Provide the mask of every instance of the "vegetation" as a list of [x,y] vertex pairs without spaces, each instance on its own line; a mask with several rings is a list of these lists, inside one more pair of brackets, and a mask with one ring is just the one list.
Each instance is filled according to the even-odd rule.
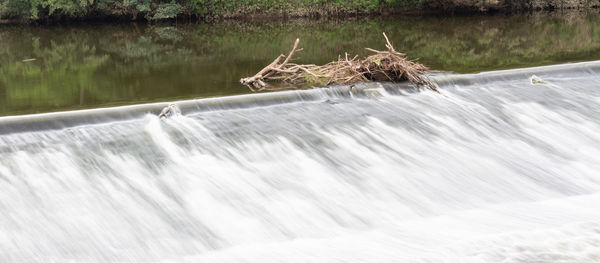
[[205,18],[228,16],[235,16],[243,14],[265,13],[276,14],[287,13],[298,16],[305,16],[313,14],[340,13],[369,12],[385,8],[406,7],[421,7],[429,0],[356,0],[352,1],[336,0],[294,0],[290,1],[276,0],[231,0],[227,1],[221,0],[0,0],[0,18],[26,18],[31,19],[54,18],[74,18],[112,16],[129,16],[134,19],[141,18],[149,20],[173,18],[179,16],[191,16]]
[[30,20],[45,19],[67,19],[109,17],[118,17],[149,20],[164,19],[179,17],[192,17],[206,19],[221,17],[236,17],[257,14],[263,14],[281,16],[336,16],[360,13],[394,12],[412,10],[437,11],[477,11],[546,9],[583,8],[600,6],[600,0],[428,0],[354,0],[350,1],[342,0],[0,0],[0,19],[26,19]]

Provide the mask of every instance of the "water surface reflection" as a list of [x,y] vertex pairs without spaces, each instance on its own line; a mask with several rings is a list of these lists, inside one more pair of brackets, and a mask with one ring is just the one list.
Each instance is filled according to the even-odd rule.
[[507,16],[374,18],[345,21],[310,21],[302,20],[271,22],[238,22],[232,21],[214,24],[177,24],[170,25],[122,24],[95,24],[60,26],[0,26],[0,115],[8,115],[178,99],[238,94],[250,92],[236,81],[241,77],[253,74],[279,54],[288,50],[296,37],[301,38],[304,49],[299,55],[298,63],[326,63],[344,52],[365,54],[364,47],[384,48],[380,33],[386,31],[397,48],[435,69],[462,73],[600,59],[600,14],[596,11],[592,13],[577,12]]

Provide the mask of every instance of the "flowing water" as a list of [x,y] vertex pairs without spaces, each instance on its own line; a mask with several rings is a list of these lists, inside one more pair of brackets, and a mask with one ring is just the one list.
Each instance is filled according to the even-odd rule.
[[[437,75],[441,93],[414,90],[406,86],[382,83],[177,102],[183,115],[160,119],[156,115],[166,103],[109,109],[0,118],[0,262],[438,262],[600,262],[600,62],[585,63],[469,75]],[[542,79],[540,83],[531,83],[533,74]]]

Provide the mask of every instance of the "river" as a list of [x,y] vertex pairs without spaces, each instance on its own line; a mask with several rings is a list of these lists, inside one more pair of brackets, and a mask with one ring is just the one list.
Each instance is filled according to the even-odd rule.
[[[586,37],[560,39],[573,45],[531,40],[533,34],[521,34],[520,46],[504,47],[505,51],[529,56],[485,55],[461,45],[456,24],[445,34],[434,34],[436,39],[459,41],[445,48],[457,59],[438,57],[444,44],[430,50],[417,43],[411,47],[423,62],[447,70],[431,75],[439,85],[439,93],[411,88],[405,84],[371,83],[315,89],[252,94],[233,82],[240,76],[254,71],[297,36],[295,27],[273,28],[277,41],[267,41],[270,33],[240,35],[235,41],[267,43],[264,50],[251,45],[230,46],[215,39],[216,49],[246,57],[202,61],[196,52],[181,57],[195,63],[170,62],[164,50],[146,58],[158,65],[166,59],[164,71],[135,66],[139,58],[121,59],[148,80],[140,79],[140,84],[109,76],[121,70],[111,54],[80,58],[88,63],[98,56],[107,61],[90,75],[51,77],[43,72],[9,82],[2,75],[5,116],[0,122],[0,262],[469,262],[600,262],[600,89],[600,62],[558,63],[594,59],[584,55],[597,49],[597,33],[591,33],[590,43],[584,44]],[[426,29],[396,27],[413,21],[383,21],[383,27],[370,20],[359,20],[396,37],[395,42],[410,41],[401,30],[425,32],[415,43],[428,39]],[[318,35],[305,31],[306,55],[321,59],[351,44],[312,46],[308,40],[328,37],[325,29]],[[140,38],[122,33],[89,35],[87,41],[100,41],[107,35],[107,43],[132,43]],[[357,38],[348,32],[350,24],[341,24],[338,34],[364,46],[378,47],[378,39]],[[121,104],[135,105],[69,111],[81,97],[73,79],[86,82],[81,108]],[[71,32],[73,38],[85,33],[85,27],[29,28],[23,32],[50,30]],[[156,114],[171,102],[181,108],[181,115],[159,119]],[[528,53],[526,43],[539,43],[548,53]],[[490,69],[548,64],[542,67],[496,71]],[[503,47],[502,37],[481,46]],[[98,54],[109,50],[87,45],[88,52]],[[170,91],[166,88],[190,82],[197,84]],[[217,73],[193,73],[203,65]],[[446,25],[475,18],[450,18]],[[30,115],[13,115],[31,111],[57,111]],[[128,28],[132,25],[105,25],[100,28]],[[496,31],[500,36],[515,32],[507,28]],[[63,38],[46,43],[59,48]],[[64,93],[44,93],[43,86]],[[540,22],[531,28],[547,28],[549,24]],[[100,89],[121,81],[123,86]],[[76,50],[87,46],[81,43],[70,47]],[[60,58],[79,53],[65,51]],[[23,98],[10,105],[10,97]],[[64,73],[76,68],[66,64]],[[157,99],[165,102],[138,104]],[[503,24],[488,22],[486,28]],[[149,26],[139,32],[156,30]]]
[[536,13],[524,15],[425,17],[412,16],[396,18],[365,18],[353,20],[297,20],[273,22],[263,21],[230,21],[212,24],[139,24],[135,23],[115,24],[74,24],[43,26],[16,26],[0,25],[0,115],[9,115],[100,107],[203,97],[211,97],[249,93],[246,87],[239,85],[239,78],[253,75],[279,55],[290,50],[296,38],[301,38],[300,46],[305,49],[297,55],[299,63],[323,64],[336,59],[345,52],[351,54],[368,55],[364,48],[385,49],[382,32],[386,32],[396,49],[436,70],[465,73],[593,60],[600,59],[600,14],[597,10],[588,12]]

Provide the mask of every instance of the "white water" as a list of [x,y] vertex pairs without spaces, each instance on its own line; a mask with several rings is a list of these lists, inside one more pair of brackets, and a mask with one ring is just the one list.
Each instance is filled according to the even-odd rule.
[[0,135],[0,262],[414,262],[600,262],[600,75],[582,72],[560,76],[537,74],[549,84],[532,84],[528,78],[493,81],[471,86],[447,85],[441,88],[441,95],[430,91],[390,96],[383,88],[367,90],[366,95],[349,97],[323,93],[323,100],[288,103],[273,106],[197,112],[165,120],[149,115],[141,119],[51,130]]

